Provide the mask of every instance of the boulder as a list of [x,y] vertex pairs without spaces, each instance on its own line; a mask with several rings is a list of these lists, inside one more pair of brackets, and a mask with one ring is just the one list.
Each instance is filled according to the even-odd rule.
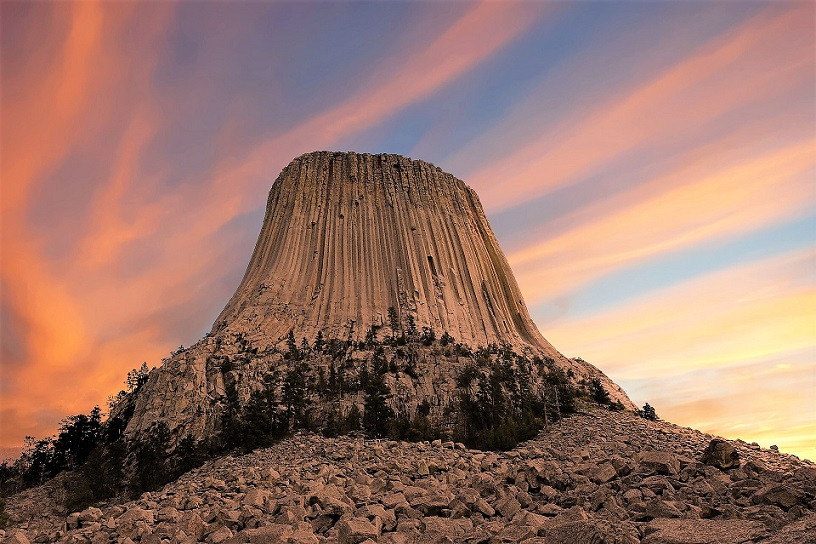
[[645,529],[646,536],[640,544],[739,544],[752,542],[766,535],[764,527],[759,523],[743,520],[714,520],[692,519],[676,519],[660,518],[649,522]]
[[713,439],[706,448],[702,455],[701,461],[706,464],[724,470],[738,468],[740,464],[740,458],[739,454],[733,446],[727,441],[720,439]]
[[791,486],[777,483],[778,484],[769,484],[757,490],[751,497],[751,502],[755,504],[762,504],[775,505],[787,510],[804,500],[804,494],[802,490]]
[[518,500],[511,496],[508,496],[496,502],[495,508],[505,519],[510,519],[521,509],[521,505]]
[[592,481],[599,484],[607,483],[617,477],[617,472],[614,467],[610,462],[604,462],[588,471],[587,475],[590,479]]
[[4,544],[29,544],[31,542],[24,531],[17,529],[18,530],[13,530],[8,533],[3,541]]
[[651,472],[656,472],[665,475],[676,475],[680,469],[679,462],[675,456],[669,452],[646,450],[639,453],[637,457],[638,466]]
[[368,539],[376,540],[380,534],[376,527],[366,518],[353,518],[342,520],[338,523],[338,544],[358,544]]

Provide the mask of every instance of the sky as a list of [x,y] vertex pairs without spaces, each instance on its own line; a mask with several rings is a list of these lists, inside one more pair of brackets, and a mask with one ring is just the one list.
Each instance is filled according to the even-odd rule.
[[85,413],[122,387],[126,372],[145,361],[153,367],[180,345],[191,345],[206,333],[242,277],[261,225],[268,190],[282,168],[296,155],[322,149],[396,153],[429,161],[463,180],[477,191],[539,329],[565,356],[585,358],[618,382],[638,405],[648,402],[668,421],[816,460],[816,184],[816,5],[810,2],[367,2],[87,2],[0,2],[0,358],[0,454],[16,456],[25,436],[47,437],[70,414]]

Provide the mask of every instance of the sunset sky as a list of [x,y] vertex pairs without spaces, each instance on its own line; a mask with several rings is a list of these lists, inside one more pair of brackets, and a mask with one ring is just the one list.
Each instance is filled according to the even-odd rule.
[[396,153],[427,160],[462,179],[478,192],[542,334],[567,356],[579,356],[605,370],[640,405],[647,401],[668,421],[816,459],[816,8],[812,2],[683,2],[433,3],[5,2],[0,3],[1,176],[2,362],[0,369],[0,454],[15,457],[25,435],[47,436],[66,415],[86,412],[123,387],[126,372],[146,361],[152,367],[179,345],[190,345],[203,336],[240,281],[261,225],[267,192],[280,170],[297,154],[324,149]]

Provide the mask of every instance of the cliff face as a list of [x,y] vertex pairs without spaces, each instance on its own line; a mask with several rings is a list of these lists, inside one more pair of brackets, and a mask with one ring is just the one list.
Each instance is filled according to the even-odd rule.
[[395,308],[404,327],[409,313],[419,326],[447,332],[470,346],[504,343],[533,348],[557,359],[562,356],[543,338],[529,316],[520,291],[474,191],[459,180],[428,163],[393,155],[317,152],[297,157],[282,171],[270,192],[263,228],[242,282],[216,321],[212,333],[223,331],[241,332],[254,342],[277,342],[291,330],[312,340],[319,330],[332,337],[363,339],[370,326],[388,325],[388,308]]

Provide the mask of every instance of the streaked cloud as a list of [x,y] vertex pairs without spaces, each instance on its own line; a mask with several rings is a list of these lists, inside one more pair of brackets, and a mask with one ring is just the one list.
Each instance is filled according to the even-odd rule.
[[651,402],[664,418],[730,437],[783,445],[808,443],[806,449],[787,450],[812,455],[815,450],[813,413],[808,400],[816,382],[816,367],[812,364],[816,348],[816,287],[814,281],[816,250],[809,248],[715,272],[646,295],[589,316],[578,316],[550,323],[547,337],[567,353],[580,356],[602,367],[630,393],[636,402]]
[[675,251],[690,245],[745,233],[776,221],[807,212],[814,192],[812,178],[816,163],[816,140],[769,152],[752,160],[730,165],[722,170],[702,173],[692,165],[684,165],[630,191],[576,212],[575,216],[565,218],[563,222],[572,226],[553,236],[511,253],[508,259],[524,289],[529,304],[533,304],[545,297],[554,298],[564,295],[597,277],[666,252]]
[[[556,215],[537,217],[517,230],[508,255],[530,304],[566,300],[604,278],[650,264],[663,257],[740,237],[810,213],[814,202],[814,55],[813,6],[802,4],[759,6],[669,6],[689,21],[713,13],[717,23],[678,30],[660,8],[621,3],[614,25],[596,14],[599,5],[487,1],[473,4],[425,4],[410,9],[411,24],[371,32],[382,21],[399,20],[409,12],[405,4],[335,4],[331,8],[345,32],[323,32],[324,19],[310,4],[239,4],[228,10],[216,4],[3,3],[1,176],[2,336],[0,447],[9,452],[29,433],[40,437],[54,430],[60,417],[86,410],[120,388],[125,373],[145,360],[154,365],[179,344],[195,341],[208,327],[240,278],[257,234],[267,190],[281,168],[296,155],[320,148],[350,149],[362,141],[374,148],[359,151],[408,153],[416,144],[433,159],[476,188],[500,231],[502,218],[557,194],[570,196]],[[565,312],[541,329],[562,351],[592,360],[630,387],[636,400],[651,399],[665,418],[743,436],[782,437],[775,441],[793,451],[807,451],[808,421],[780,421],[772,400],[795,410],[805,398],[799,389],[781,399],[781,386],[808,377],[808,316],[814,316],[812,255],[804,250],[749,265],[741,263],[590,313]],[[752,429],[729,427],[761,385],[738,380],[762,369],[776,387],[751,411]],[[363,32],[375,45],[356,63],[342,56],[349,49],[342,36]],[[620,63],[615,84],[596,81],[597,58]],[[717,389],[694,378],[707,371],[728,385],[733,407]],[[418,133],[418,141],[393,148],[390,136],[410,130]],[[695,347],[674,358],[663,345]],[[546,95],[555,79],[562,85],[559,101]]]
[[726,34],[700,46],[688,57],[642,81],[636,81],[629,88],[588,110],[568,111],[561,120],[546,128],[532,141],[518,149],[509,150],[504,158],[485,165],[471,174],[469,181],[492,212],[505,209],[578,181],[634,151],[676,140],[678,144],[690,134],[704,134],[711,124],[730,112],[780,94],[791,87],[808,81],[814,69],[813,38],[808,5],[795,5],[780,14],[776,9],[761,13]]

